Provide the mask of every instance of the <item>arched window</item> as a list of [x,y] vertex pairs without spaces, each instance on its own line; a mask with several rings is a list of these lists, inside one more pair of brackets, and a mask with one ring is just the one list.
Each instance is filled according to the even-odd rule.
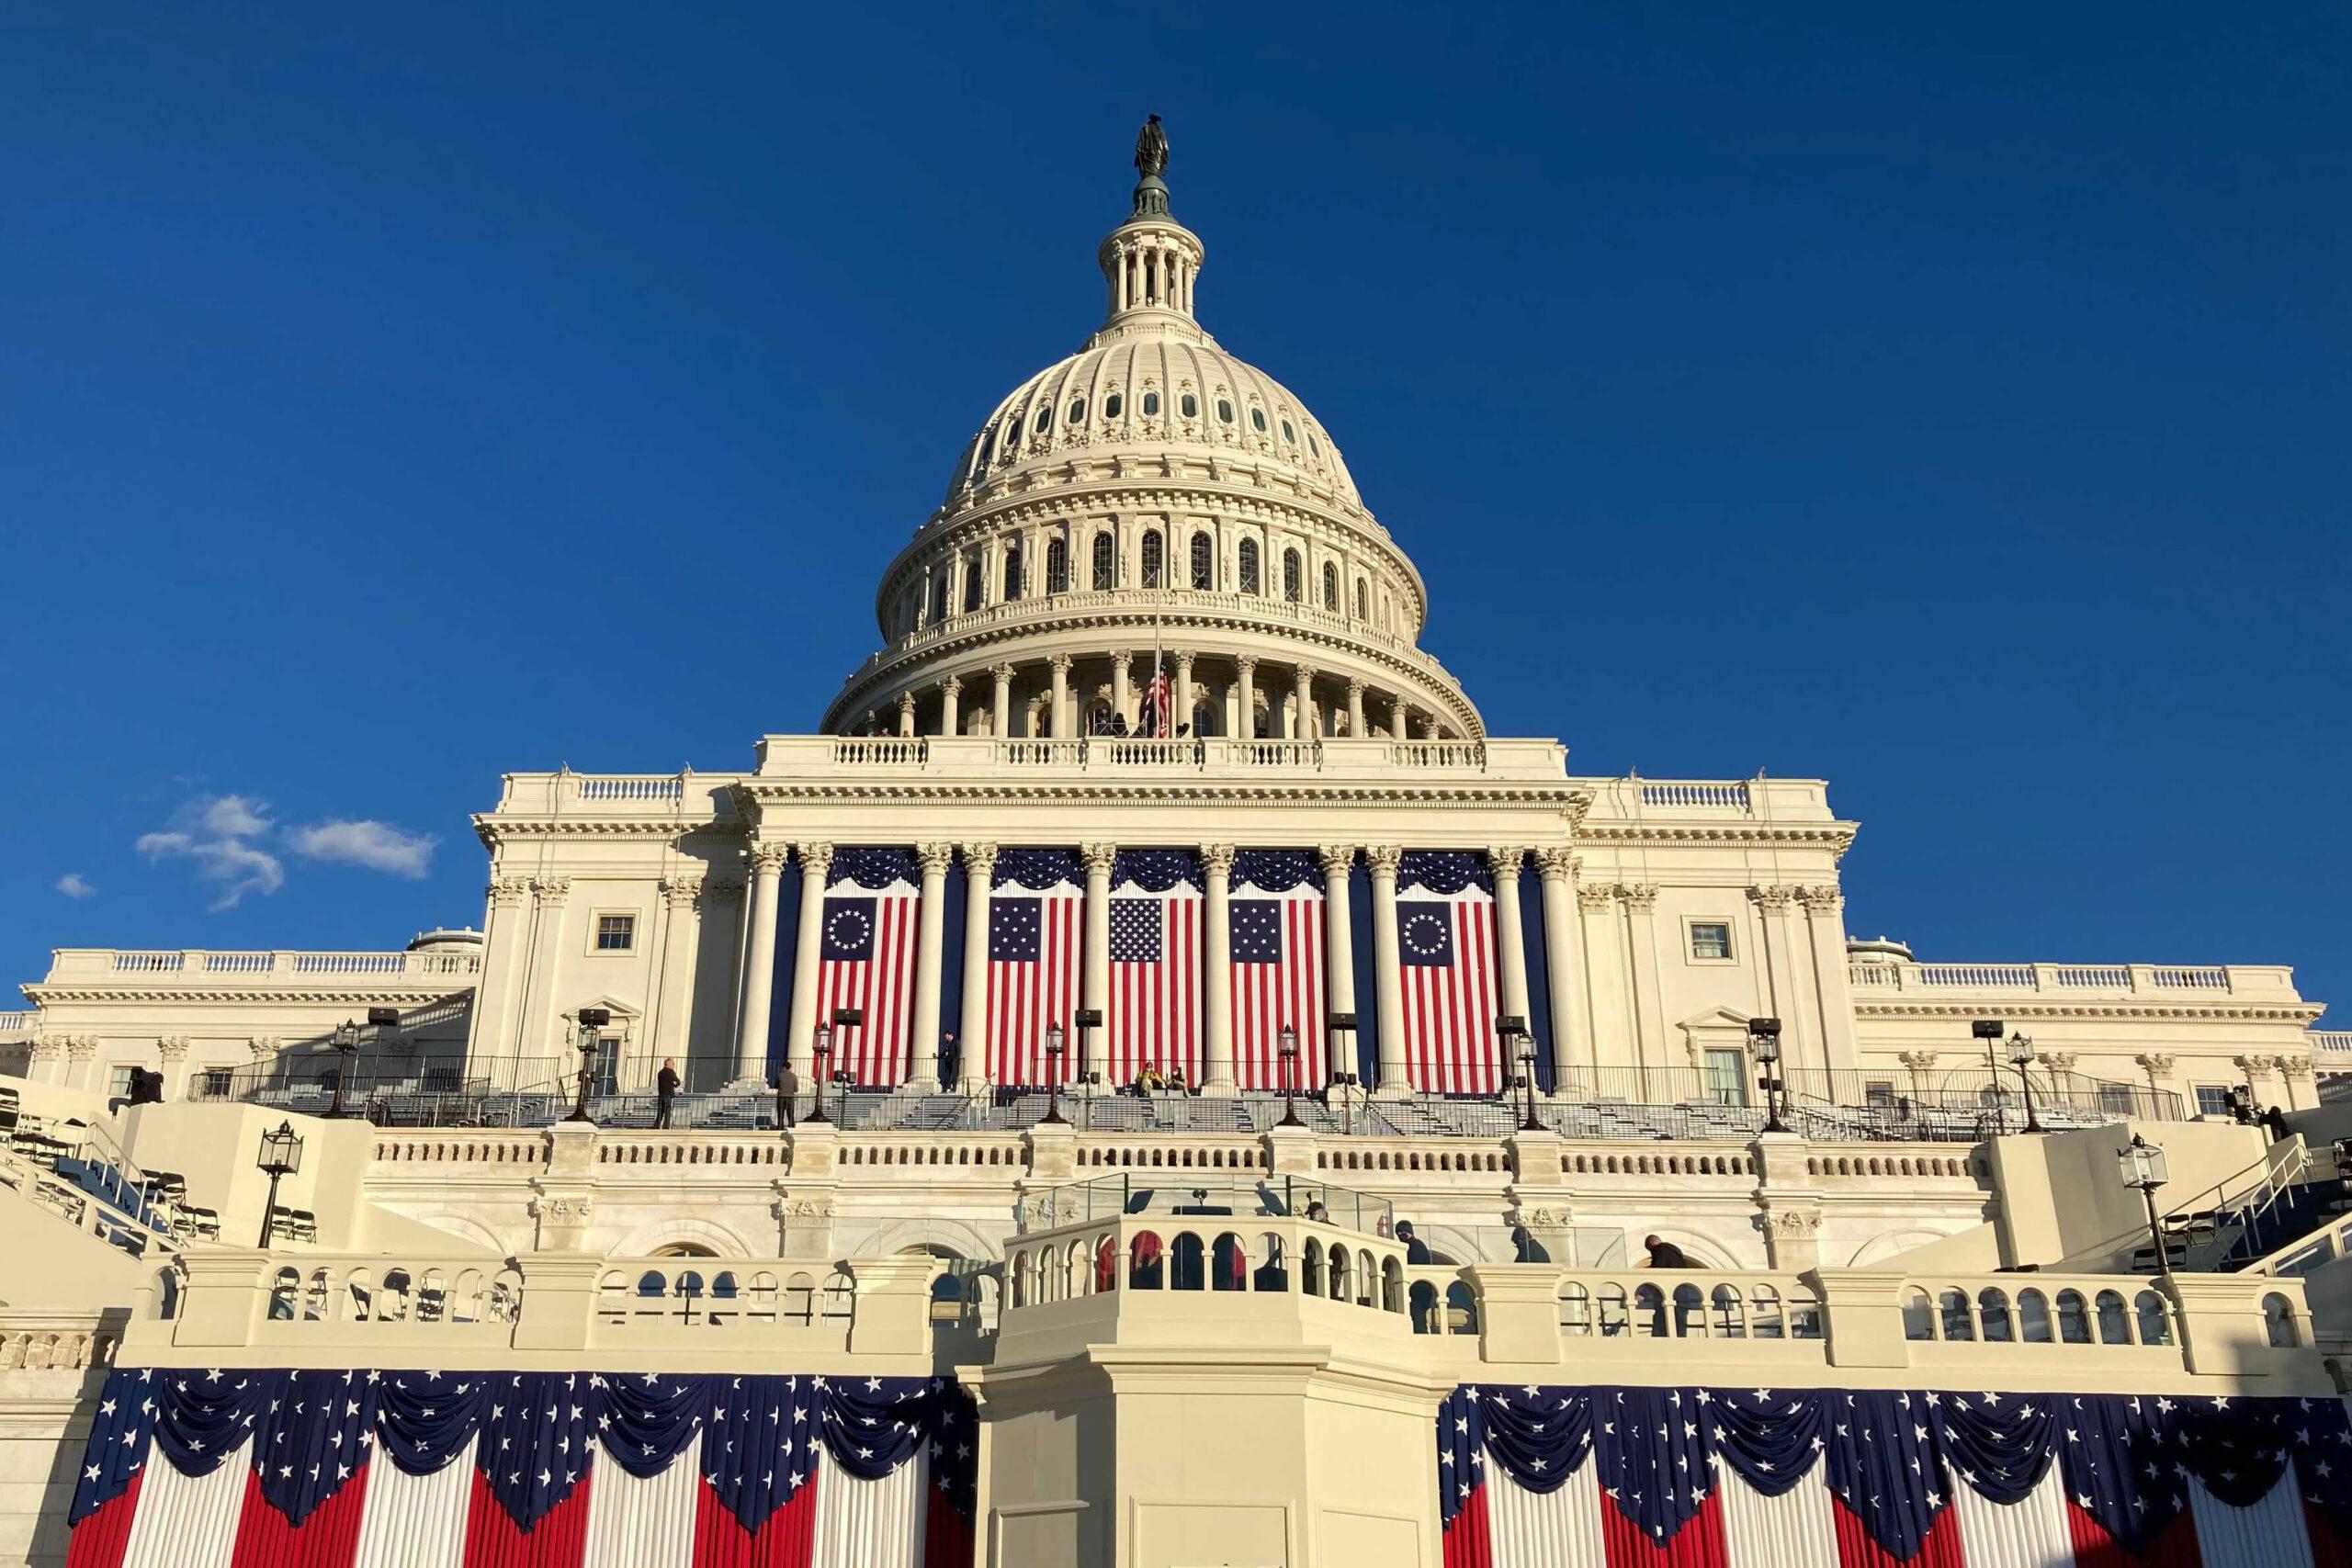
[[1302,1291],[1304,1294],[1320,1296],[1322,1288],[1322,1271],[1323,1253],[1320,1242],[1310,1238],[1306,1243],[1302,1254]]
[[1198,402],[1195,396],[1189,391],[1182,394],[1180,400],[1180,411],[1182,417],[1189,420],[1198,417]]
[[1145,417],[1155,417],[1160,412],[1160,395],[1155,390],[1147,390],[1142,394],[1141,412]]
[[1364,579],[1359,578],[1355,586],[1354,604],[1354,616],[1359,622],[1369,621],[1369,606],[1368,585]]
[[1018,601],[1023,594],[1023,562],[1019,545],[1012,545],[1006,549],[1003,565],[1003,601]]
[[1979,1292],[1978,1303],[1984,1340],[1987,1342],[2009,1342],[2013,1337],[2009,1304],[2006,1294],[1998,1289],[1987,1288]]
[[2282,1348],[2294,1348],[2300,1341],[2291,1303],[2285,1296],[2272,1292],[2263,1298],[2262,1306],[2265,1319],[2267,1342],[2270,1347]]
[[1975,1337],[1969,1299],[1965,1292],[1957,1289],[1947,1289],[1939,1293],[1939,1302],[1941,1322],[1941,1337],[1948,1341],[1971,1341]]
[[1268,428],[1266,417],[1262,409],[1253,406],[1250,411],[1250,418],[1253,428],[1260,434],[1265,433]]
[[1340,608],[1339,580],[1337,570],[1333,563],[1326,562],[1323,566],[1321,574],[1324,609],[1336,614]]
[[1284,600],[1293,603],[1301,602],[1303,592],[1301,558],[1296,549],[1286,549],[1283,556],[1283,587]]
[[1935,1337],[1933,1314],[1928,1296],[1923,1289],[1914,1286],[1905,1291],[1902,1299],[1902,1313],[1905,1340],[1910,1341],[1931,1341]]
[[1221,423],[1229,425],[1234,423],[1234,411],[1232,403],[1227,399],[1220,398],[1216,403],[1216,416]]
[[1280,423],[1284,441],[1295,446],[1296,439],[1295,432],[1291,421],[1285,418]]
[[1162,1243],[1157,1234],[1140,1230],[1131,1240],[1129,1251],[1129,1289],[1160,1289],[1162,1284],[1163,1257]]
[[1224,1233],[1216,1238],[1212,1250],[1211,1289],[1217,1291],[1246,1291],[1249,1287],[1247,1253],[1239,1237],[1232,1233]]
[[950,585],[948,573],[943,567],[933,580],[932,586],[932,601],[929,618],[933,623],[944,619],[948,612]]
[[1319,448],[1315,435],[1311,430],[1307,433],[1306,443],[1311,456],[1319,459]]
[[1427,1280],[1417,1280],[1409,1288],[1408,1299],[1413,1332],[1417,1334],[1435,1334],[1443,1332],[1438,1307],[1438,1293],[1435,1285]]
[[1190,547],[1190,586],[1196,591],[1206,591],[1214,587],[1214,569],[1213,546],[1209,536],[1204,532],[1196,532],[1193,536]]
[[1050,430],[1054,412],[1049,404],[1040,408],[1036,415],[1035,428],[1041,437]]
[[1082,424],[1086,411],[1086,403],[1084,398],[1077,398],[1070,402],[1065,416],[1066,426],[1077,426]]
[[1046,558],[1046,592],[1055,594],[1068,592],[1069,584],[1069,551],[1066,540],[1056,538],[1047,543]]
[[2100,1342],[2107,1344],[2128,1344],[2132,1342],[2129,1320],[2122,1297],[2119,1292],[2110,1290],[2099,1292],[2095,1299]]
[[1103,416],[1106,421],[1116,421],[1122,417],[1123,408],[1123,398],[1120,393],[1113,392],[1106,396],[1103,405]]
[[1163,587],[1163,540],[1159,530],[1152,529],[1143,535],[1141,546],[1142,586],[1148,588]]
[[1010,421],[1006,430],[1003,447],[1009,458],[1017,454],[1023,431],[1023,418],[1017,414]]
[[963,608],[967,613],[978,610],[984,602],[985,578],[978,558],[967,558],[963,562],[964,577]]
[[2060,1338],[2063,1342],[2086,1344],[2093,1341],[2087,1310],[2083,1297],[2078,1292],[2067,1290],[2061,1292],[2057,1299]]
[[2169,1346],[2172,1342],[2170,1321],[2165,1299],[2154,1289],[2140,1291],[2135,1296],[2134,1306],[2139,1343],[2148,1346]]
[[1114,585],[1114,547],[1112,535],[1106,531],[1096,534],[1091,547],[1091,586],[1094,591],[1108,591]]
[[1243,594],[1257,595],[1262,592],[1261,574],[1259,547],[1254,539],[1243,539],[1239,544],[1238,552],[1239,590]]
[[2021,1340],[2028,1343],[2052,1343],[2052,1323],[2047,1300],[2040,1291],[2028,1289],[2019,1292],[2017,1302]]
[[995,448],[996,437],[994,432],[989,432],[978,443],[970,470],[970,476],[976,478],[985,472],[992,461]]
[[1202,1291],[1204,1287],[1204,1250],[1200,1236],[1186,1231],[1176,1235],[1172,1249],[1171,1287],[1179,1291]]

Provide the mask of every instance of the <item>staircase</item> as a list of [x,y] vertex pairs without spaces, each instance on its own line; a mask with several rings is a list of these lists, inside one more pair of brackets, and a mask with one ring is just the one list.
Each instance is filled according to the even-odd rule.
[[[2352,1190],[2342,1175],[2314,1176],[2311,1155],[2298,1140],[2275,1146],[2263,1159],[2159,1217],[2166,1262],[2175,1272],[2238,1272],[2318,1229],[2352,1212]],[[2161,1268],[2154,1241],[2135,1247],[2130,1261],[2133,1272],[2156,1273]]]

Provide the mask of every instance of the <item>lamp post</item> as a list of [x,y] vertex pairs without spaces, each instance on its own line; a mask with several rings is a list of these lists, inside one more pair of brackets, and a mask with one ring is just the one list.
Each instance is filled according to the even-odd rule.
[[2044,1132],[2042,1126],[2039,1123],[2032,1097],[2029,1067],[2037,1056],[2031,1038],[2018,1032],[2011,1035],[2008,1042],[2009,1060],[2018,1072],[2023,1091],[2026,1120],[2023,1131],[2030,1134]]
[[1747,1025],[1752,1055],[1759,1070],[1758,1085],[1767,1094],[1768,1120],[1763,1129],[1764,1133],[1785,1133],[1789,1131],[1781,1115],[1781,1096],[1783,1081],[1781,1076],[1781,1022],[1777,1017],[1756,1017],[1750,1019]]
[[334,1028],[330,1038],[331,1045],[340,1058],[328,1115],[330,1119],[338,1119],[343,1115],[345,1087],[359,1048],[361,1038],[360,1026],[349,1019]]
[[2007,1134],[2005,1094],[2001,1089],[1996,1052],[1999,1043],[2007,1032],[2004,1021],[1993,1019],[1980,1019],[1972,1022],[1972,1037],[1983,1043],[1989,1080],[1993,1089],[1993,1100],[1997,1134]]
[[270,1182],[257,1247],[266,1250],[272,1243],[277,1208],[276,1201],[281,1178],[298,1172],[300,1166],[303,1140],[292,1128],[289,1120],[282,1120],[279,1129],[264,1134],[256,1165],[269,1175]]
[[1059,1023],[1048,1023],[1045,1032],[1045,1054],[1047,1059],[1049,1106],[1047,1113],[1041,1119],[1043,1123],[1062,1124],[1067,1121],[1058,1111],[1058,1089],[1060,1078],[1060,1062],[1065,1051],[1065,1031]]
[[815,1080],[815,1105],[807,1120],[810,1123],[825,1123],[830,1120],[825,1111],[825,1088],[833,1049],[833,1029],[831,1025],[820,1023],[812,1030],[812,1076]]
[[2161,1274],[2169,1287],[2174,1281],[2169,1255],[2156,1205],[2155,1192],[2169,1180],[2168,1164],[2164,1150],[2135,1133],[2130,1145],[2119,1152],[2119,1165],[2123,1184],[2139,1190],[2143,1198],[2149,1229]]
[[1295,1127],[1305,1125],[1296,1115],[1295,1105],[1295,1088],[1299,1052],[1298,1035],[1295,1027],[1285,1025],[1277,1032],[1278,1055],[1281,1061],[1285,1107],[1284,1116],[1277,1125],[1283,1127]]
[[582,1009],[577,1015],[576,1048],[580,1054],[575,1106],[566,1122],[592,1123],[593,1120],[587,1109],[590,1088],[595,1071],[595,1062],[601,1041],[600,1031],[611,1021],[608,1009]]
[[1501,1015],[1495,1021],[1506,1061],[1517,1062],[1521,1068],[1521,1080],[1525,1091],[1526,1104],[1521,1131],[1542,1131],[1535,1102],[1534,1057],[1532,1036],[1523,1017],[1517,1015]]

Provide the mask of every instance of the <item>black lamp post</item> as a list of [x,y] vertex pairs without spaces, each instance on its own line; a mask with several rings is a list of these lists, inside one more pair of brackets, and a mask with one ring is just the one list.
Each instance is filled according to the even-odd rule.
[[1060,1063],[1065,1052],[1065,1031],[1059,1023],[1048,1023],[1046,1029],[1044,1051],[1046,1057],[1049,1095],[1049,1111],[1041,1119],[1044,1123],[1061,1124],[1067,1122],[1058,1111],[1058,1089],[1060,1078]]
[[1520,1128],[1523,1131],[1543,1131],[1536,1111],[1532,1040],[1523,1017],[1517,1015],[1503,1015],[1497,1018],[1497,1028],[1506,1060],[1517,1063],[1521,1069],[1520,1077],[1525,1091],[1525,1113]]
[[1753,1017],[1748,1021],[1748,1032],[1752,1055],[1759,1070],[1758,1085],[1767,1094],[1768,1120],[1762,1131],[1768,1133],[1785,1133],[1789,1131],[1781,1116],[1781,1098],[1783,1083],[1781,1077],[1781,1020],[1776,1017]]
[[810,1123],[824,1123],[830,1121],[825,1111],[825,1088],[833,1049],[833,1030],[831,1025],[820,1023],[812,1030],[812,1076],[815,1080],[815,1104],[807,1121]]
[[2124,1185],[2138,1190],[2143,1197],[2151,1236],[2161,1273],[2169,1286],[2174,1278],[2169,1255],[2155,1202],[2155,1192],[2168,1181],[2168,1163],[2162,1147],[2148,1144],[2143,1136],[2135,1134],[2129,1145],[2119,1152],[2119,1165]]
[[1988,1077],[1992,1088],[1997,1134],[2006,1134],[2006,1096],[2000,1086],[1996,1052],[1999,1043],[2006,1032],[2006,1024],[2002,1020],[1982,1019],[1972,1021],[1972,1035],[1984,1043]]
[[582,1009],[578,1012],[576,1047],[580,1055],[574,1110],[565,1120],[573,1122],[594,1123],[588,1110],[588,1098],[595,1071],[596,1058],[601,1042],[601,1030],[611,1021],[608,1009]]
[[2026,1120],[2023,1131],[2030,1134],[2044,1132],[2038,1120],[2032,1097],[2029,1067],[2037,1057],[2032,1040],[2020,1032],[2010,1035],[2008,1043],[2009,1060],[2018,1070],[2023,1089]]
[[357,1022],[348,1020],[335,1027],[330,1037],[332,1048],[338,1054],[339,1059],[332,1100],[328,1113],[330,1120],[343,1116],[345,1086],[360,1046],[361,1032]]
[[[1103,1011],[1099,1008],[1080,1008],[1073,1013],[1073,1026],[1080,1032],[1080,1038],[1081,1067],[1088,1062],[1099,1063],[1102,1056],[1098,1031],[1102,1027],[1104,1020]],[[1072,1082],[1088,1081],[1083,1074],[1073,1074]]]
[[1295,1114],[1295,1091],[1299,1053],[1298,1034],[1295,1027],[1285,1025],[1277,1032],[1278,1055],[1282,1063],[1285,1112],[1278,1126],[1295,1127],[1305,1125]]
[[256,1166],[271,1177],[257,1247],[266,1250],[272,1243],[277,1208],[276,1200],[281,1178],[298,1172],[300,1166],[303,1140],[292,1128],[289,1121],[282,1121],[279,1129],[264,1134]]

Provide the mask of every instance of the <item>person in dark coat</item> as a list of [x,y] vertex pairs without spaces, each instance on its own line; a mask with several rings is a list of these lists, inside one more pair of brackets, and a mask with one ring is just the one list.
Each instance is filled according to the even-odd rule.
[[2282,1141],[2292,1134],[2282,1108],[2274,1104],[2264,1111],[2259,1120],[2274,1141]]
[[1690,1269],[1697,1267],[1679,1246],[1654,1235],[1645,1237],[1644,1244],[1648,1255],[1651,1269]]
[[1433,1262],[1430,1251],[1425,1243],[1417,1236],[1409,1221],[1399,1221],[1395,1227],[1395,1238],[1407,1246],[1407,1264],[1424,1265]]
[[794,1104],[799,1087],[797,1076],[787,1064],[780,1066],[772,1079],[772,1085],[776,1092],[778,1123],[780,1128],[790,1128],[796,1126]]
[[960,1048],[956,1032],[951,1029],[941,1033],[938,1058],[938,1070],[943,1088],[951,1089],[959,1082]]
[[657,1129],[669,1129],[672,1124],[673,1104],[680,1081],[673,1058],[665,1058],[656,1079],[656,1115],[654,1125]]

